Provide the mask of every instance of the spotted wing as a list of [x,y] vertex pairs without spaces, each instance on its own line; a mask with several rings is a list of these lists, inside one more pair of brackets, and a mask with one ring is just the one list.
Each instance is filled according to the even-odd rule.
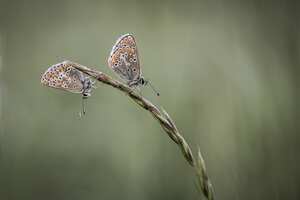
[[67,63],[63,62],[52,66],[48,68],[46,72],[42,75],[41,79],[41,83],[46,86],[64,90],[74,93],[82,93],[83,91],[83,84],[84,76],[82,72],[71,66],[66,64]]
[[118,39],[116,43],[113,47],[110,54],[108,61],[108,64],[110,68],[124,80],[129,84],[138,80],[141,76],[141,72],[138,54],[138,52],[135,40],[132,34],[125,34]]

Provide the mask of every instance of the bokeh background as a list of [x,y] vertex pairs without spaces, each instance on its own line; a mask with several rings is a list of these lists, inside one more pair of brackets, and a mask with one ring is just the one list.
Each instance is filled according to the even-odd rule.
[[218,199],[300,199],[300,133],[299,116],[300,14],[299,4],[295,1],[212,1],[208,0],[180,1],[171,0],[135,1],[94,1],[58,0],[49,1],[21,0],[0,0],[0,100],[1,104],[0,141],[0,164],[1,174],[0,200],[28,200],[131,199],[199,199],[199,193],[196,188],[194,173],[177,148],[151,116],[118,91],[100,83],[87,103],[87,115],[80,120],[78,113],[81,109],[81,96],[41,86],[39,77],[49,66],[67,59],[92,67],[116,77],[105,63],[116,38],[125,33],[133,33],[136,37],[144,75],[149,78],[162,94],[160,98],[156,98],[149,88],[143,88],[143,95],[167,110],[194,151],[200,146]]

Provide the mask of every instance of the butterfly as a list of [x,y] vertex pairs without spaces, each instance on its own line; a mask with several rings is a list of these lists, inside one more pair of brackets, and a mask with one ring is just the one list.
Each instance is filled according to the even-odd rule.
[[145,85],[149,84],[156,93],[158,97],[160,95],[154,88],[149,81],[145,79],[142,75],[136,42],[134,36],[131,34],[125,34],[120,37],[116,42],[111,51],[108,60],[108,65],[121,79],[125,81],[128,86],[134,88]]
[[[74,93],[78,93],[82,94],[82,99],[85,99],[92,95],[91,94],[91,93],[94,83],[89,76],[85,75],[85,74],[78,70],[66,61],[65,62],[59,63],[52,66],[48,68],[41,78],[41,84],[50,87],[63,90]],[[83,103],[83,114],[85,114],[84,105]]]

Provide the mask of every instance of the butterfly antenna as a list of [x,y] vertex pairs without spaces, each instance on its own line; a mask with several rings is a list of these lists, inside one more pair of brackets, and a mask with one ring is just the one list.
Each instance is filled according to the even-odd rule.
[[160,96],[160,94],[151,83],[148,79],[148,83],[153,91],[155,92],[157,96]]
[[81,111],[82,115],[85,115],[86,112],[85,107],[85,99],[86,99],[84,95],[82,98],[82,113]]

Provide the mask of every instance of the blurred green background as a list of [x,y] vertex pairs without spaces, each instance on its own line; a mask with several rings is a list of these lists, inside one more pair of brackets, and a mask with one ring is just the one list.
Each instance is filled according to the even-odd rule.
[[118,91],[100,83],[87,103],[87,115],[81,120],[77,114],[81,109],[81,96],[41,86],[39,77],[49,66],[67,59],[92,67],[116,77],[106,64],[109,53],[117,38],[124,33],[133,33],[136,37],[144,75],[151,79],[162,95],[157,99],[149,88],[143,88],[143,95],[167,110],[194,151],[200,146],[218,199],[300,199],[300,114],[299,110],[300,24],[299,4],[295,1],[220,1],[213,0],[175,1],[133,1],[86,1],[64,0],[59,1],[1,0],[0,7],[0,116],[0,164],[1,174],[0,200],[28,200],[131,199],[200,199],[194,183],[195,179],[192,169],[185,161],[176,145],[170,140],[150,114],[138,107],[128,98]]

